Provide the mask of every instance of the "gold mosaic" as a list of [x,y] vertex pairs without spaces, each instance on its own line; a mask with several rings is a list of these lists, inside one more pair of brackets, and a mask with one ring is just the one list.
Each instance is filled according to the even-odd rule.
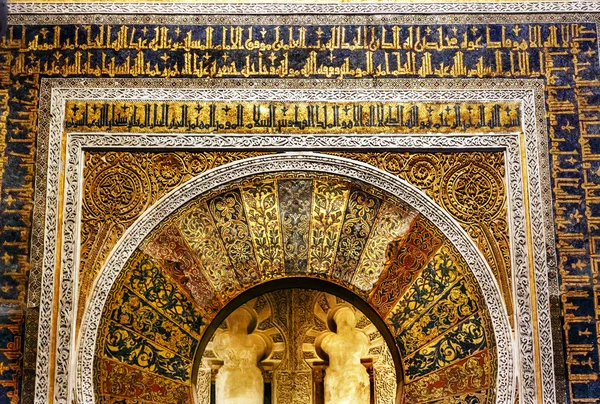
[[[288,172],[254,175],[208,192],[186,204],[153,230],[130,259],[111,291],[100,328],[96,359],[97,397],[103,402],[112,400],[117,381],[102,369],[119,366],[142,380],[153,380],[147,375],[158,374],[157,383],[191,386],[191,363],[198,343],[207,326],[224,306],[245,290],[274,279],[305,277],[328,280],[356,293],[383,318],[399,348],[407,393],[421,402],[426,393],[416,393],[414,387],[429,383],[434,378],[443,384],[450,383],[453,371],[476,375],[461,386],[445,387],[462,394],[477,388],[487,400],[493,399],[496,368],[494,335],[481,291],[466,262],[433,224],[395,197],[358,181],[323,173]],[[291,218],[308,217],[308,226],[303,227],[305,247],[286,254],[285,240],[298,239],[297,227],[282,225]],[[161,392],[160,402],[186,401],[176,389]],[[390,240],[380,236],[390,226],[400,230]],[[214,256],[203,256],[207,246],[215,246]],[[366,274],[364,260],[368,253],[372,262]],[[385,255],[372,253],[383,249],[373,243],[384,243]]]

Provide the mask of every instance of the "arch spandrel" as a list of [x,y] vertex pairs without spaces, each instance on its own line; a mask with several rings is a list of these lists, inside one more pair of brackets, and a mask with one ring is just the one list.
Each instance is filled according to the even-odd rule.
[[[497,383],[498,367],[505,369],[511,362],[508,334],[508,322],[497,287],[488,268],[463,233],[462,245],[451,240],[431,214],[435,206],[416,190],[404,183],[405,191],[377,186],[360,180],[361,171],[370,168],[333,157],[323,159],[340,165],[339,174],[319,167],[304,172],[296,162],[281,170],[273,170],[269,160],[285,159],[284,155],[264,158],[262,169],[255,174],[247,169],[239,179],[227,180],[189,197],[163,217],[152,219],[157,223],[137,244],[121,269],[113,272],[114,280],[104,304],[96,291],[95,299],[102,311],[95,336],[88,311],[84,324],[84,335],[95,337],[96,355],[92,358],[95,402],[110,402],[124,394],[118,390],[119,379],[131,377],[141,380],[152,379],[156,386],[134,399],[158,402],[175,402],[192,398],[179,393],[190,387],[194,344],[198,344],[206,327],[223,307],[245,290],[272,280],[296,277],[322,279],[335,283],[359,296],[379,314],[392,334],[402,359],[404,391],[407,402],[428,402],[443,398],[476,395],[488,402],[502,402],[508,393]],[[452,385],[448,380],[460,373],[466,383]],[[302,155],[305,160],[319,162],[320,156]],[[150,318],[159,320],[160,326],[151,326]],[[480,273],[472,273],[475,262]],[[465,248],[472,248],[465,260]],[[136,314],[144,311],[147,318]]]
[[[330,154],[366,163],[398,177],[417,187],[451,214],[471,237],[488,262],[501,289],[509,316],[513,315],[511,274],[512,270],[506,201],[507,197],[504,187],[504,155],[500,152],[405,153],[400,151],[382,152],[366,152],[331,152]],[[169,192],[192,178],[218,166],[243,159],[274,153],[253,151],[235,152],[206,152],[184,151],[155,153],[141,152],[105,152],[95,151],[86,153],[86,163],[84,171],[84,181],[86,188],[83,198],[81,260],[78,288],[82,297],[79,301],[77,320],[78,328],[95,278],[106,261],[111,250],[127,228],[144,212],[125,218],[114,214],[122,203],[119,192],[109,192],[111,202],[103,204],[103,209],[92,208],[102,200],[96,197],[100,191],[96,188],[103,183],[97,179],[115,163],[120,171],[129,172],[129,168],[142,173],[147,165],[153,167],[144,187],[136,188],[136,193],[147,198],[146,209]],[[470,177],[470,171],[474,164],[486,171],[485,179],[475,192],[458,198],[449,196],[457,182]],[[380,226],[382,237],[393,239],[396,228],[384,229]],[[476,211],[469,209],[473,198],[481,201],[483,196],[483,202]],[[304,248],[300,239],[295,239],[289,246],[297,246],[292,250]],[[294,193],[307,191],[301,187],[288,189]],[[360,274],[370,274],[369,268],[365,268]],[[381,252],[366,250],[365,255]],[[504,205],[500,210],[496,208],[501,201]],[[469,187],[459,186],[464,191]],[[297,225],[307,225],[301,221]],[[390,209],[383,205],[381,209]]]

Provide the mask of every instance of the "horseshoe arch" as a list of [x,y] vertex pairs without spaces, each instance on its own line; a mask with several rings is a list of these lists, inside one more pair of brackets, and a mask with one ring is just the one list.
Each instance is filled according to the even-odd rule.
[[[80,403],[91,404],[119,389],[115,383],[103,377],[109,373],[138,372],[136,377],[152,379],[166,396],[150,392],[148,397],[164,402],[191,399],[191,369],[201,339],[221,310],[245,291],[268,281],[291,278],[318,279],[331,282],[357,295],[380,316],[394,338],[403,364],[406,402],[424,398],[409,395],[422,390],[430,375],[441,376],[460,367],[479,366],[485,375],[480,377],[481,396],[501,404],[514,401],[515,377],[510,324],[498,286],[489,266],[465,231],[445,211],[415,187],[398,178],[366,164],[339,157],[310,153],[285,153],[246,159],[217,168],[192,179],[163,197],[123,234],[100,273],[83,319],[77,361],[77,395]],[[448,315],[454,319],[445,325],[436,309],[449,305],[456,310]],[[145,313],[161,327],[148,330],[138,313]],[[416,296],[422,288],[428,289],[429,296]]]

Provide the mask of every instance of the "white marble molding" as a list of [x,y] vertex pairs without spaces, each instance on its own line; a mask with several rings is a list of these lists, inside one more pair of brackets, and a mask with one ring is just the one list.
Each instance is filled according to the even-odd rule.
[[[494,322],[499,358],[497,402],[507,403],[513,400],[517,377],[521,403],[538,403],[536,369],[540,370],[542,403],[555,403],[553,352],[550,319],[548,273],[555,270],[554,246],[543,87],[541,80],[502,80],[496,81],[423,79],[406,81],[401,90],[398,80],[382,81],[379,88],[358,79],[347,85],[330,80],[324,89],[280,89],[261,79],[261,88],[241,88],[233,82],[213,82],[209,89],[191,80],[168,88],[163,80],[139,80],[135,86],[127,87],[127,81],[114,80],[111,88],[104,79],[75,80],[54,79],[42,81],[40,112],[40,138],[44,143],[41,164],[48,169],[35,180],[44,184],[35,195],[45,202],[39,212],[42,238],[39,247],[41,281],[39,333],[35,403],[47,403],[52,359],[55,366],[54,402],[69,403],[76,397],[83,403],[93,403],[92,363],[97,326],[106,294],[129,255],[151,228],[187,200],[217,185],[245,175],[271,170],[311,169],[346,175],[395,193],[438,224],[465,257],[480,283]],[[209,135],[102,133],[73,133],[63,136],[66,100],[157,100],[223,101],[230,100],[314,101],[424,101],[463,102],[520,101],[523,121],[522,133],[454,134],[302,135]],[[152,148],[201,150],[206,148],[292,150],[296,153],[244,160],[214,170],[189,181],[159,201],[130,227],[111,254],[98,279],[82,325],[81,343],[77,344],[74,328],[78,295],[79,233],[83,152],[88,149]],[[354,150],[366,147],[376,149],[399,148],[418,151],[434,148],[443,150],[504,149],[506,164],[516,330],[511,331],[499,291],[489,268],[472,242],[453,219],[414,187],[380,170],[354,161],[305,152],[321,150]],[[538,335],[535,339],[531,324],[534,319],[533,304],[537,312]],[[64,174],[63,203],[59,204],[59,183]],[[56,325],[56,346],[50,345],[54,321]],[[530,253],[532,257],[534,278],[530,278]],[[66,157],[59,154],[66,141]],[[59,311],[55,318],[52,309],[56,304]],[[526,221],[526,206],[531,220]],[[57,233],[59,219],[62,231]],[[60,240],[59,257],[56,248]],[[525,181],[528,194],[524,194]]]

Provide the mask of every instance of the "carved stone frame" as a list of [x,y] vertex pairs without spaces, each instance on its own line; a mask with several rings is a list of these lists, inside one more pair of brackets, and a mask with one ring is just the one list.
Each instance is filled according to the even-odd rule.
[[569,13],[600,12],[600,4],[594,0],[506,1],[489,2],[481,1],[444,2],[438,1],[406,2],[375,2],[357,1],[343,2],[337,1],[285,3],[280,1],[264,2],[241,1],[237,2],[215,2],[203,1],[194,3],[188,2],[111,2],[80,1],[76,2],[18,2],[9,4],[9,14],[151,14],[163,15],[168,14],[196,15],[219,14],[255,14],[257,9],[262,14],[429,14],[464,13],[497,13],[501,14],[522,13]]
[[[38,169],[34,235],[41,235],[32,242],[34,267],[38,258],[38,284],[41,288],[36,388],[36,403],[46,402],[51,380],[54,375],[54,400],[61,403],[70,402],[75,392],[76,346],[77,337],[73,328],[77,295],[78,247],[83,151],[89,148],[195,148],[297,150],[380,148],[463,150],[488,148],[505,151],[508,188],[510,229],[516,320],[514,343],[518,353],[519,395],[524,402],[539,402],[537,390],[541,389],[544,403],[555,402],[553,351],[549,304],[550,294],[557,295],[556,285],[550,285],[548,275],[555,272],[554,246],[544,107],[543,82],[539,80],[404,80],[381,80],[375,89],[373,82],[357,80],[346,82],[320,80],[317,89],[306,90],[303,81],[285,81],[286,90],[269,80],[260,80],[261,89],[240,89],[240,81],[214,80],[202,86],[192,80],[170,80],[168,89],[164,80],[69,80],[42,80],[38,153]],[[64,110],[67,99],[197,100],[258,99],[286,101],[300,99],[328,100],[469,101],[519,101],[523,116],[523,133],[464,135],[299,135],[165,135],[98,133],[64,135]],[[498,397],[500,403],[514,394],[512,384],[501,371],[498,382]],[[293,158],[299,161],[315,159],[311,164],[328,163],[332,170],[346,165],[322,157],[299,154]],[[91,305],[86,312],[89,319],[101,315],[101,307]],[[94,353],[85,338],[80,346],[82,356]],[[512,347],[511,338],[503,342],[499,333],[499,348]],[[389,179],[389,174],[371,172],[371,176]],[[345,170],[357,169],[360,164],[352,161]],[[138,222],[152,218],[150,209]],[[56,346],[50,346],[53,332],[56,337]],[[64,188],[61,193],[58,188],[64,175]],[[52,361],[56,367],[55,375],[50,374]],[[60,156],[63,143],[66,147],[66,155]],[[96,287],[94,294],[108,293]],[[85,372],[88,366],[89,362],[78,370]],[[60,257],[55,251],[60,242]],[[54,305],[58,305],[58,313],[53,312]],[[57,281],[59,293],[54,294]],[[34,297],[36,280],[32,284]]]
[[[496,403],[508,404],[514,402],[514,363],[510,323],[497,282],[485,259],[472,240],[457,222],[419,189],[392,175],[369,165],[345,158],[307,152],[290,152],[281,154],[247,158],[212,169],[186,182],[164,196],[145,212],[128,228],[112,251],[95,283],[91,299],[83,317],[77,359],[77,379],[76,396],[80,404],[94,404],[93,364],[95,355],[96,339],[107,297],[114,283],[130,257],[149,233],[164,220],[184,204],[208,191],[230,182],[250,175],[271,172],[302,171],[319,172],[338,175],[358,180],[388,192],[414,208],[438,227],[463,256],[481,287],[492,322],[498,355],[498,368],[496,384]],[[85,144],[89,145],[85,135],[69,135],[67,156],[74,156],[67,161],[67,177],[69,177],[69,166],[79,167]],[[68,189],[65,197],[68,205],[72,199]],[[77,186],[70,186],[73,196],[77,195]],[[77,223],[69,231],[78,232]]]

